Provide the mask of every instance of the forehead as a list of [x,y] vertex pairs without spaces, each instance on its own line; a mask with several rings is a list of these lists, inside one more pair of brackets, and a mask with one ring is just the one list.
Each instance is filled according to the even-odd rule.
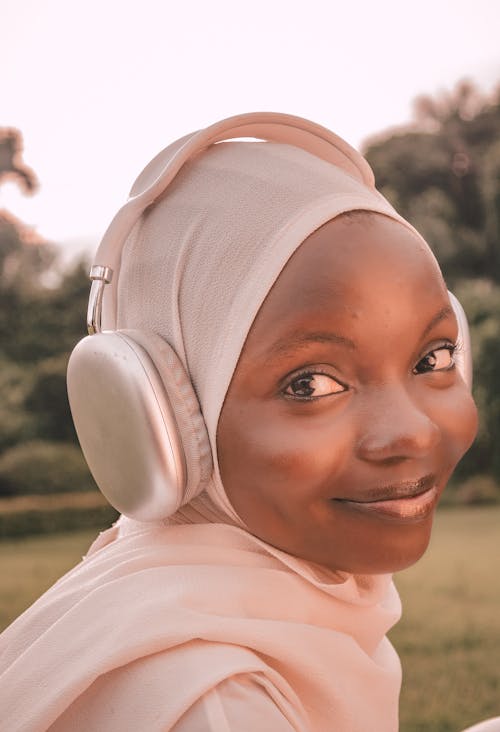
[[387,317],[392,313],[400,312],[417,321],[421,312],[423,319],[431,311],[449,304],[446,287],[436,260],[426,245],[416,234],[399,222],[379,214],[349,218],[341,216],[328,222],[305,240],[288,261],[262,304],[249,335],[261,338],[271,331],[290,322],[311,325],[311,318],[330,319],[332,315],[359,320]]

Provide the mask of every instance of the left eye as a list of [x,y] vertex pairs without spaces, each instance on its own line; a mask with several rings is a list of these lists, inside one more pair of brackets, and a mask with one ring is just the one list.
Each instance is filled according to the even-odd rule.
[[[425,373],[433,371],[444,371],[452,369],[455,363],[453,356],[455,351],[455,346],[447,345],[429,352],[417,365],[413,371],[415,373]],[[424,368],[420,368],[422,364]]]

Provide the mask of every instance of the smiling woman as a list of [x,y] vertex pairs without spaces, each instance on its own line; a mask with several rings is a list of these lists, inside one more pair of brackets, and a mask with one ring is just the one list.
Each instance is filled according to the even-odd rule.
[[[68,369],[68,388],[73,417],[85,457],[100,488],[123,516],[93,542],[85,558],[11,625],[0,638],[0,679],[3,725],[11,732],[125,730],[324,732],[397,732],[401,663],[385,634],[400,617],[400,601],[390,574],[417,561],[428,545],[435,506],[454,468],[475,437],[478,416],[471,396],[466,327],[460,307],[448,292],[429,246],[375,189],[372,172],[365,160],[332,132],[305,119],[274,113],[252,113],[225,120],[174,142],[152,161],[134,183],[129,200],[113,220],[95,258],[88,318],[89,334],[72,353]],[[261,137],[268,142],[227,141],[235,137]]]
[[363,213],[362,217],[337,217],[313,232],[290,258],[261,307],[246,340],[223,405],[218,430],[218,456],[223,484],[234,508],[253,533],[287,551],[335,569],[359,573],[393,572],[414,563],[423,553],[429,541],[434,508],[455,466],[470,445],[477,431],[477,413],[469,391],[454,364],[453,355],[457,347],[458,326],[441,273],[432,255],[413,232],[384,215]]

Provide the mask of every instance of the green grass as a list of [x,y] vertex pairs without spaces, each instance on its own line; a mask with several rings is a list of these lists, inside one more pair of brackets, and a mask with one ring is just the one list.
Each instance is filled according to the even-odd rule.
[[437,512],[431,544],[425,556],[413,567],[394,576],[403,604],[403,617],[389,635],[403,662],[403,684],[401,700],[401,732],[457,732],[472,723],[500,713],[500,506],[441,510]]
[[[468,725],[500,712],[500,506],[441,510],[437,514],[431,546],[419,564],[395,576],[403,604],[403,618],[389,635],[403,664],[403,685],[401,699],[401,732],[458,732]],[[4,541],[1,545],[5,568],[0,581],[0,625],[4,627],[30,604],[61,575],[80,560],[99,530],[86,530],[77,532]]]
[[3,561],[2,572],[0,578],[0,629],[5,627],[68,570],[79,562],[98,533],[97,529],[3,540],[0,545]]

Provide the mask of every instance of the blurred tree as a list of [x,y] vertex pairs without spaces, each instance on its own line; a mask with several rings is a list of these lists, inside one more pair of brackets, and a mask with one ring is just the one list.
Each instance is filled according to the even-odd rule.
[[494,347],[500,342],[500,286],[487,279],[464,279],[455,284],[454,291],[465,309],[471,330],[472,354],[474,369],[473,395],[479,411],[479,430],[475,442],[454,473],[457,481],[478,474],[491,474],[500,482],[500,462],[499,458],[500,432],[500,382],[498,375],[500,368],[500,349]]
[[[0,291],[9,292],[14,289],[23,291],[30,290],[40,285],[40,277],[53,263],[56,256],[56,249],[29,227],[25,225],[8,212],[2,209],[0,213]],[[32,170],[25,165],[21,158],[22,148],[22,137],[20,131],[10,128],[0,128],[0,184],[13,180],[27,194],[32,194],[38,189],[38,182]],[[5,299],[0,305],[4,311],[8,304]]]
[[[7,307],[0,309],[0,341],[5,356],[19,363],[37,363],[46,358],[70,351],[81,337],[86,336],[85,319],[89,291],[88,266],[86,259],[81,259],[68,268],[56,288],[42,288],[21,292],[16,289],[0,292],[0,305],[3,298]],[[12,313],[14,311],[16,327],[14,332],[12,326]]]
[[374,170],[378,186],[400,212],[422,232],[437,255],[449,283],[464,277],[489,277],[500,283],[500,142],[500,86],[490,95],[483,95],[470,81],[461,81],[451,93],[444,93],[437,97],[421,96],[415,101],[413,122],[411,126],[367,142],[365,153]]
[[[41,360],[70,350],[83,333],[83,321],[88,293],[87,263],[84,258],[66,270],[58,286],[54,288],[46,286],[43,275],[55,264],[58,250],[4,209],[0,213],[0,342],[3,356],[16,362],[35,363]],[[0,128],[0,183],[13,179],[26,193],[30,194],[37,190],[38,184],[34,172],[21,161],[22,139],[19,130]]]
[[[83,259],[66,269],[56,287],[48,287],[45,276],[57,260],[57,249],[5,210],[0,210],[0,460],[3,472],[0,482],[0,494],[15,490],[31,492],[74,489],[74,485],[95,487],[79,449],[69,410],[65,378],[68,353],[83,335],[88,292],[88,263]],[[32,194],[38,185],[35,175],[21,160],[21,134],[16,130],[0,128],[0,182],[15,181],[25,193]]]
[[25,401],[29,392],[33,388],[34,370],[30,365],[19,365],[6,359],[0,359],[0,453],[19,442],[30,439],[34,436],[36,429],[35,419],[29,412],[25,406]]
[[25,397],[24,405],[29,414],[34,418],[36,426],[35,436],[44,439],[77,442],[67,397],[66,382],[66,371],[69,354],[62,353],[46,359],[38,363],[32,385]]
[[28,193],[33,193],[38,186],[38,182],[34,173],[21,159],[23,146],[21,133],[17,129],[9,128],[0,128],[0,184],[11,178],[17,183]]
[[478,381],[488,401],[487,407],[482,409],[482,416],[484,420],[484,426],[489,438],[486,442],[489,449],[485,460],[488,470],[500,481],[500,381],[499,377],[500,355],[500,328],[497,320],[495,333],[484,341],[481,351],[481,356],[477,371]]
[[8,496],[10,495],[71,492],[89,490],[95,490],[96,486],[90,474],[81,450],[74,445],[46,440],[31,440],[17,445],[6,451],[0,457],[0,495]]

